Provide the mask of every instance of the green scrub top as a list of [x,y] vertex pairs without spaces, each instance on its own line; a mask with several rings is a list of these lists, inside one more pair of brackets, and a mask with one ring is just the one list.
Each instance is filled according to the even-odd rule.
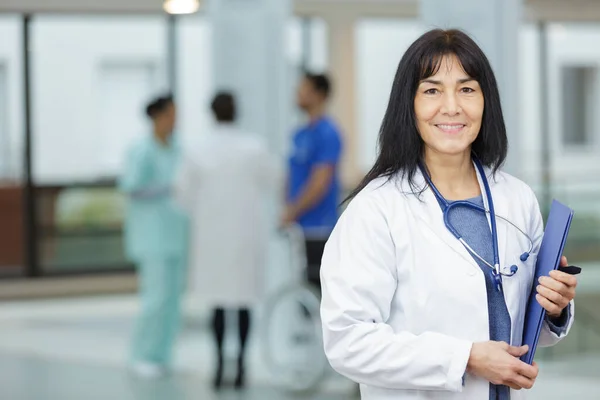
[[166,145],[161,144],[151,135],[137,142],[129,149],[124,170],[119,182],[119,188],[128,195],[128,204],[125,222],[125,246],[127,255],[133,262],[141,262],[151,259],[177,257],[186,257],[188,244],[188,220],[183,211],[175,205],[171,194],[171,190],[180,158],[180,149],[176,140],[172,137]]

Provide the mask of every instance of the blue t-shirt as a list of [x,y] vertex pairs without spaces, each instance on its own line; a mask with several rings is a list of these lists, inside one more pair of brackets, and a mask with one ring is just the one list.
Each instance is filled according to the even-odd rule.
[[315,167],[326,164],[333,165],[335,169],[331,182],[322,200],[309,210],[299,217],[298,222],[309,236],[328,236],[337,222],[338,216],[338,207],[340,200],[340,183],[338,175],[338,165],[342,149],[341,135],[339,129],[331,119],[326,116],[299,129],[294,135],[292,153],[289,159],[289,186],[287,196],[289,201],[293,202],[297,200],[306,186]]

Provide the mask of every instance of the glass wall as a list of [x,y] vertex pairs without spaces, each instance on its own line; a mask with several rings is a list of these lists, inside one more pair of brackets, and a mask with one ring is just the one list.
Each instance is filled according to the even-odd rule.
[[[521,71],[520,78],[521,98],[520,117],[523,179],[533,186],[541,202],[544,191],[543,176],[549,177],[548,191],[551,197],[563,201],[577,210],[567,246],[566,254],[573,263],[600,263],[600,177],[597,159],[600,148],[598,117],[600,109],[599,75],[596,68],[600,63],[600,52],[594,50],[594,45],[600,38],[600,29],[596,24],[568,23],[551,23],[541,30],[540,25],[525,24],[521,32]],[[547,50],[547,59],[540,59],[540,48],[543,44],[542,35],[546,36]],[[549,150],[549,165],[543,165],[543,154],[544,144]],[[541,96],[541,84],[545,85],[546,99]],[[541,126],[542,119],[546,119],[546,130]],[[539,77],[545,75],[548,80],[542,83]],[[547,211],[547,204],[541,205]],[[545,106],[546,113],[541,113]],[[546,74],[541,74],[543,68]]]
[[[131,268],[123,253],[122,232],[125,200],[115,188],[126,150],[133,141],[149,132],[150,125],[143,111],[149,99],[170,91],[169,68],[175,68],[175,96],[178,106],[177,133],[185,144],[210,129],[213,123],[209,108],[212,93],[210,53],[211,33],[210,25],[201,13],[175,19],[175,36],[169,36],[169,18],[165,16],[71,15],[33,15],[30,25],[32,176],[35,187],[35,224],[37,272],[42,275],[59,273],[112,271]],[[26,214],[21,187],[25,130],[24,120],[23,16],[7,16],[0,17],[0,32],[4,39],[0,45],[0,208],[4,224],[0,231],[0,239],[10,235],[11,240],[3,240],[0,249],[0,272],[16,271],[23,273],[25,247],[24,218]],[[323,20],[292,18],[288,24],[287,60],[290,67],[290,85],[295,87],[303,68],[323,72],[327,67],[327,27]],[[168,59],[173,49],[175,60]]]
[[130,17],[110,16],[34,16],[31,23],[32,81],[33,178],[36,188],[38,248],[38,263],[42,273],[80,269],[101,270],[126,267],[121,240],[121,229],[124,207],[124,200],[114,189],[115,181],[120,172],[126,148],[138,137],[147,134],[149,127],[143,109],[150,98],[168,91],[167,76],[167,19],[161,16]]
[[0,277],[5,275],[22,274],[24,263],[24,228],[23,211],[24,203],[22,182],[23,174],[24,117],[23,96],[23,86],[22,19],[19,15],[1,15],[0,20],[0,73],[0,222]]
[[[33,177],[37,188],[38,258],[43,272],[127,268],[122,251],[121,234],[124,200],[114,189],[126,148],[135,138],[146,134],[149,127],[142,110],[149,99],[168,90],[169,45],[167,16],[125,16],[46,15],[34,16],[31,24],[33,167]],[[592,46],[600,36],[600,29],[593,25],[575,24],[549,24],[548,29],[548,60],[539,60],[540,33],[536,25],[524,25],[521,32],[520,76],[521,110],[519,143],[511,144],[522,148],[521,178],[542,193],[542,142],[550,143],[552,164],[549,170],[552,196],[576,206],[582,219],[575,222],[574,236],[589,244],[577,248],[583,260],[600,260],[600,255],[591,250],[600,237],[599,176],[595,159],[598,149],[596,110],[600,96],[596,67],[600,61]],[[357,118],[359,149],[355,162],[364,172],[371,166],[376,154],[376,140],[398,62],[409,44],[425,30],[416,20],[362,19],[355,24],[356,56]],[[185,143],[212,128],[212,120],[208,105],[212,93],[210,53],[211,29],[203,14],[177,18],[175,39],[178,115],[178,133]],[[15,207],[21,207],[18,181],[23,163],[23,104],[21,52],[22,21],[20,16],[4,16],[0,21],[0,28],[6,39],[0,47],[0,175],[13,193]],[[303,69],[327,72],[329,47],[327,22],[318,18],[294,18],[289,21],[287,55],[290,71],[290,85],[294,88]],[[540,69],[544,65],[548,70],[548,132],[541,132]],[[295,122],[299,122],[301,114],[295,113]],[[15,224],[22,227],[19,216]]]

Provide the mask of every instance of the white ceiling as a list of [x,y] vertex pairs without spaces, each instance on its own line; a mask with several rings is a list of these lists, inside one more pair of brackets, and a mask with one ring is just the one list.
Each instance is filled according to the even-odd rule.
[[[419,0],[295,0],[295,12],[299,15],[318,15],[330,17],[388,17],[413,18],[418,16]],[[110,13],[155,13],[162,12],[162,0],[0,0],[0,12],[42,12],[65,13],[99,12]],[[567,21],[571,20],[588,21],[600,21],[600,0],[525,0],[525,17],[530,20],[548,20]]]

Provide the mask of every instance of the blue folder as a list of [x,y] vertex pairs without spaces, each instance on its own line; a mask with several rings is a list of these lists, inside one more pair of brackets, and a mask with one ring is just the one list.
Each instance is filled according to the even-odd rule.
[[532,364],[537,346],[543,322],[546,314],[544,309],[540,306],[535,297],[537,293],[536,288],[538,281],[541,276],[548,276],[550,271],[555,270],[559,267],[560,259],[563,253],[574,211],[568,207],[553,199],[538,255],[535,270],[535,274],[532,286],[530,297],[528,301],[523,336],[523,345],[527,344],[530,350],[520,359],[528,364]]

